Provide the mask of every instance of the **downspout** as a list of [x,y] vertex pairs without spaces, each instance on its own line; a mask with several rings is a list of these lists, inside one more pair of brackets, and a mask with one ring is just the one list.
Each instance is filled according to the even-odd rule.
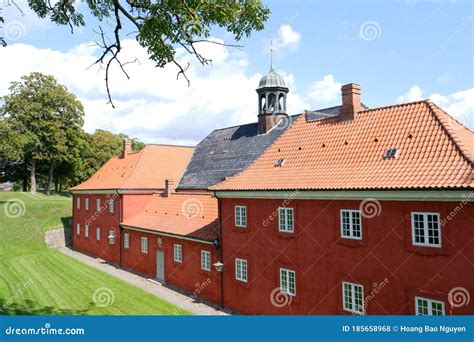
[[[222,229],[222,221],[221,202],[219,198],[217,196],[215,190],[213,195],[217,198],[218,202],[218,227],[220,244],[219,253],[219,257],[221,262],[223,263],[223,250]],[[220,283],[221,291],[221,307],[224,308],[224,273],[225,267],[223,267],[220,275],[220,279],[221,285]]]
[[123,234],[123,229],[121,224],[123,221],[123,197],[120,197],[120,195],[118,190],[117,188],[116,193],[119,197],[119,223],[119,240],[118,238],[119,244],[119,265],[122,269],[122,248],[123,242],[122,244]]

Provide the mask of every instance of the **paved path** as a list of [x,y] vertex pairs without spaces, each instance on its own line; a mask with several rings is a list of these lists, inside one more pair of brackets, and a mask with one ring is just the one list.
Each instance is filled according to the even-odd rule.
[[193,313],[197,315],[228,315],[228,313],[218,308],[202,302],[198,302],[194,299],[148,279],[116,267],[107,263],[103,259],[95,258],[75,251],[66,247],[58,249],[63,253],[72,257],[84,263],[116,277],[144,290],[158,297]]

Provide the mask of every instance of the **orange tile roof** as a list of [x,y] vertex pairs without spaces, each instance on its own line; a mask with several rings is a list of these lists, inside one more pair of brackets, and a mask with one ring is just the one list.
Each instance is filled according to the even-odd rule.
[[148,145],[140,151],[129,154],[124,158],[116,157],[112,158],[91,177],[84,182],[72,188],[71,190],[136,189],[160,189],[164,188],[165,180],[170,179],[177,183],[189,161],[194,149],[192,147],[188,147],[165,145]]
[[[474,133],[462,125],[429,100],[416,102],[366,110],[359,113],[353,121],[342,122],[337,118],[309,121],[304,114],[263,153],[248,169],[209,189],[215,190],[286,190],[290,189],[325,190],[364,189],[414,189],[473,188]],[[398,152],[395,158],[384,158],[384,153],[391,148],[397,148]],[[285,160],[282,167],[274,166],[279,158]]]
[[140,213],[122,222],[122,225],[132,227],[145,229],[160,232],[212,241],[217,238],[218,228],[218,218],[217,199],[213,197],[210,193],[179,193],[172,193],[169,197],[165,197],[160,194],[155,194],[151,200]]

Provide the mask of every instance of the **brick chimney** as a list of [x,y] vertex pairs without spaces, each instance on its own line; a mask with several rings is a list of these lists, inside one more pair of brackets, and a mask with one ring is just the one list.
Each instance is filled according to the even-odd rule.
[[124,139],[123,141],[123,145],[122,156],[120,157],[124,158],[129,154],[132,152],[132,141],[128,139]]
[[169,197],[172,192],[173,192],[174,188],[174,181],[172,180],[167,179],[166,181],[165,179],[165,191],[164,195],[165,197]]
[[362,110],[361,101],[361,94],[360,85],[353,83],[342,85],[341,89],[342,93],[342,99],[341,116],[340,114],[341,121],[346,121],[353,120],[358,112]]

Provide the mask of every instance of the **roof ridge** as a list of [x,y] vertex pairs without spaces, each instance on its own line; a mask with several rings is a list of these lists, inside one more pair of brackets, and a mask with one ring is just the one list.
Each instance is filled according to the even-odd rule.
[[414,101],[395,104],[377,107],[373,108],[369,108],[361,111],[358,113],[368,112],[373,111],[386,109],[396,107],[404,106],[408,105],[419,104],[423,103],[427,101],[427,99],[423,99],[423,100]]
[[187,148],[195,148],[195,146],[181,145],[165,144],[153,143],[149,143],[151,144],[145,144],[145,147],[150,146],[159,146],[170,147]]
[[290,128],[299,120],[304,117],[305,117],[304,112],[296,115],[298,116],[295,121],[291,121],[288,127],[270,144],[249,164],[246,168],[235,174],[218,183],[215,184],[210,187],[208,187],[208,189],[212,189],[212,188],[221,184],[223,184],[238,176],[244,172],[252,167],[273,145],[278,141],[279,141],[284,134],[289,131]]
[[464,143],[461,138],[457,135],[455,131],[444,118],[440,116],[438,111],[440,111],[445,115],[452,119],[464,129],[471,133],[474,133],[469,129],[463,125],[429,99],[427,99],[423,102],[425,102],[429,109],[441,125],[447,134],[450,139],[459,150],[465,159],[470,163],[474,163],[474,156],[470,152],[464,145]]

